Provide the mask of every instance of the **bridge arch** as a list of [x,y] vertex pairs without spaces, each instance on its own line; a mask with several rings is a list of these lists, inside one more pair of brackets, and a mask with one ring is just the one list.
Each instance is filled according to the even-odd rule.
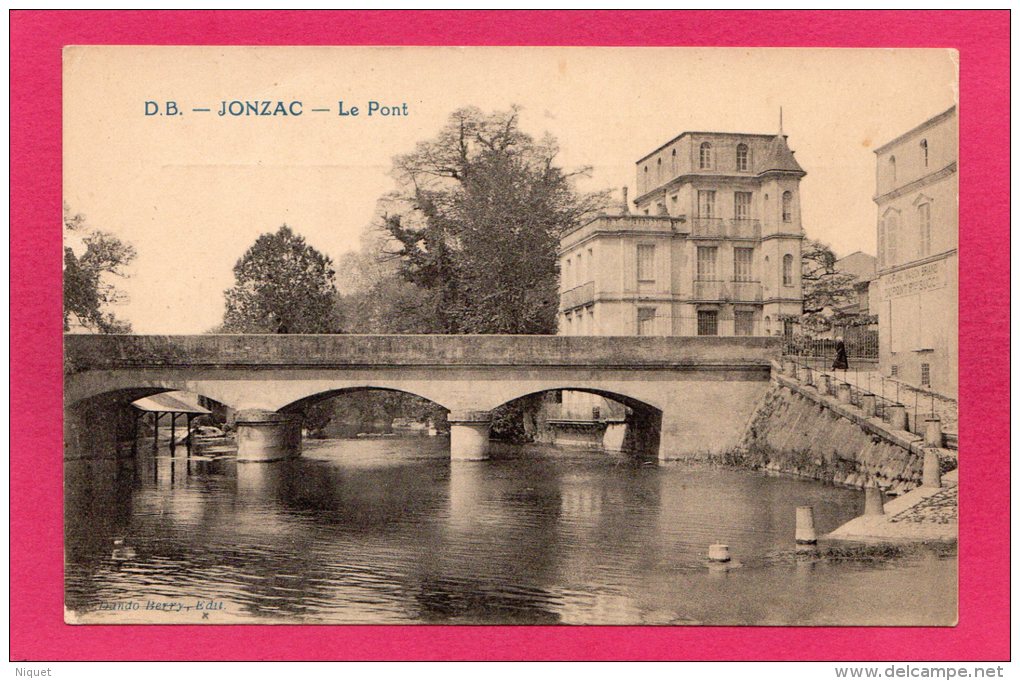
[[555,442],[558,435],[557,430],[585,427],[593,430],[588,435],[596,435],[599,440],[589,440],[587,444],[597,444],[605,450],[657,455],[659,447],[663,417],[663,409],[625,393],[594,387],[583,387],[577,384],[568,383],[559,387],[530,392],[503,403],[500,407],[531,398],[553,394],[558,394],[559,401],[543,401],[538,409],[536,429],[545,429],[544,435]]
[[201,396],[233,409],[239,408],[239,396],[235,386],[218,381],[198,380],[190,380],[185,377],[175,377],[165,374],[150,377],[140,372],[134,375],[129,372],[94,372],[65,378],[64,389],[65,406],[69,409],[74,409],[89,401],[102,400],[117,402],[125,400],[129,403],[141,398],[167,392],[181,391]]
[[132,406],[135,401],[147,397],[172,392],[187,392],[216,403],[222,407],[231,407],[211,396],[194,392],[184,388],[147,386],[115,388],[85,396],[67,404],[64,411],[64,440],[65,458],[71,459],[86,458],[109,458],[116,454],[123,443],[130,443],[136,436],[136,420],[140,412]]
[[352,385],[323,390],[301,397],[279,408],[278,411],[285,413],[299,413],[313,405],[336,397],[368,391],[376,391],[406,395],[425,400],[440,407],[448,412],[451,409],[435,399],[415,390],[383,385],[370,384]]
[[614,390],[572,383],[554,383],[549,387],[536,390],[531,390],[507,399],[494,407],[500,407],[519,400],[558,391],[580,393],[594,395],[620,403],[632,409],[637,410],[656,412],[662,413],[662,408],[650,402],[646,401],[624,392],[619,392]]

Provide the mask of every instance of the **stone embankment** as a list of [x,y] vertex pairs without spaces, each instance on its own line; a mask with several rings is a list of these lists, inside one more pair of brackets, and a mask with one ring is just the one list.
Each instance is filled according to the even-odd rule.
[[838,528],[825,538],[834,540],[896,542],[937,541],[955,541],[958,536],[958,476],[956,470],[940,478],[939,486],[921,486],[902,496],[884,503],[882,513],[862,515]]
[[943,472],[956,468],[956,453],[947,449],[927,447],[925,438],[897,428],[891,423],[875,415],[874,402],[869,400],[869,395],[846,384],[835,386],[827,379],[818,378],[815,387],[810,370],[798,378],[795,369],[787,368],[786,373],[778,363],[773,370],[772,385],[750,420],[736,456],[736,463],[756,468],[798,475],[839,484],[860,487],[876,484],[887,494],[902,495],[919,486],[922,479],[925,450],[933,449],[937,451]]

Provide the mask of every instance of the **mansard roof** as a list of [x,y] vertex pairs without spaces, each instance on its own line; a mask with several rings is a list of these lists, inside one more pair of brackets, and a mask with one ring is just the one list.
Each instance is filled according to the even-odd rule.
[[757,170],[759,175],[771,172],[791,172],[806,176],[806,173],[796,160],[793,153],[789,148],[786,142],[786,136],[778,133],[768,144],[765,154],[757,162]]

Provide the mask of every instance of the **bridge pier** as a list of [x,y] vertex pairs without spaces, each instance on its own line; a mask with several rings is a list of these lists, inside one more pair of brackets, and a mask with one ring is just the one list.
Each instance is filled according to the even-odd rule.
[[452,460],[483,460],[488,458],[491,413],[487,411],[451,411],[448,416],[448,421],[450,425],[450,456]]
[[238,412],[235,420],[237,428],[237,462],[264,462],[295,458],[301,454],[301,432],[302,420],[300,415],[275,412],[258,409],[246,409]]

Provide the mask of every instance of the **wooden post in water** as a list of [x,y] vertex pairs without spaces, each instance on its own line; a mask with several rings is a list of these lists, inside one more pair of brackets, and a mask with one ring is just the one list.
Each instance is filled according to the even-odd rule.
[[170,445],[171,457],[175,456],[176,441],[175,440],[175,430],[176,412],[170,411]]
[[192,448],[192,424],[193,414],[188,413],[187,417],[187,421],[186,452],[186,456],[190,459]]
[[158,448],[158,432],[160,412],[156,411],[157,412],[153,412],[154,417],[153,422],[153,452],[156,452]]
[[139,411],[133,413],[132,436],[132,456],[136,458],[137,454],[138,428],[138,422],[143,413]]

